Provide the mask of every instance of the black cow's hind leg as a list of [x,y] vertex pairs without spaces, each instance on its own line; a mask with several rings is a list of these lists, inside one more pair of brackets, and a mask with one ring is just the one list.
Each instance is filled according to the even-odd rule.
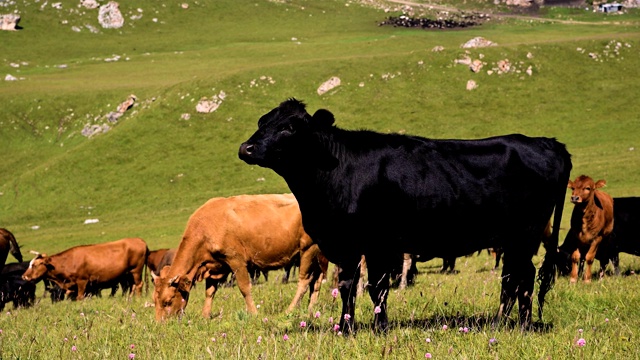
[[340,329],[345,335],[354,331],[355,317],[355,306],[356,294],[360,271],[360,255],[348,261],[345,261],[340,264],[340,268],[338,276],[339,280],[338,286],[339,288],[342,301],[342,312],[340,322]]
[[374,330],[382,332],[386,332],[388,328],[387,307],[387,300],[389,291],[390,277],[390,272],[386,268],[384,259],[379,259],[369,256],[367,259],[367,264],[369,288],[369,294],[374,306]]
[[517,298],[519,305],[518,309],[521,326],[525,328],[531,324],[532,296],[535,278],[535,268],[530,258],[519,257],[511,253],[505,253],[503,259],[502,286],[500,300],[500,306],[496,318],[496,322],[505,320],[509,316]]

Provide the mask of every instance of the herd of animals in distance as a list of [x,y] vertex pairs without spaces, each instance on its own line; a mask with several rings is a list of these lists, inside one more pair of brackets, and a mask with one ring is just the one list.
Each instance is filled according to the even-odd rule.
[[[537,278],[540,320],[546,292],[550,291],[557,275],[568,276],[570,282],[591,282],[594,260],[600,260],[599,277],[610,263],[616,276],[620,274],[619,253],[640,254],[640,197],[613,198],[601,189],[607,182],[583,175],[570,179],[571,157],[565,146],[552,138],[533,138],[517,134],[474,140],[436,140],[413,136],[337,128],[332,112],[321,108],[311,115],[303,102],[290,98],[260,118],[256,132],[239,147],[238,157],[248,164],[271,169],[286,180],[292,194],[242,195],[210,199],[191,215],[177,248],[151,250],[142,238],[127,238],[105,243],[77,246],[52,255],[34,252],[33,259],[25,262],[17,240],[8,229],[0,228],[0,308],[11,302],[15,308],[35,305],[37,283],[42,281],[53,302],[69,299],[79,301],[88,296],[100,296],[103,289],[111,289],[112,297],[120,287],[125,294],[141,296],[144,281],[153,281],[156,321],[179,316],[185,311],[194,283],[205,282],[205,296],[202,315],[209,318],[216,289],[235,282],[245,300],[248,313],[258,313],[251,295],[251,282],[273,270],[284,269],[283,282],[287,282],[292,268],[299,267],[297,291],[287,311],[292,311],[309,290],[309,310],[315,304],[323,281],[330,280],[339,288],[342,304],[341,329],[346,333],[353,330],[356,287],[365,285],[359,274],[366,269],[368,276],[367,290],[375,307],[374,328],[384,331],[388,327],[386,293],[392,284],[410,285],[417,273],[416,262],[443,258],[442,271],[454,271],[456,257],[491,248],[498,269],[502,257],[502,288],[496,321],[508,316],[517,299],[520,325],[530,326],[534,284]],[[570,228],[561,246],[558,237],[568,187],[573,208],[570,217]],[[546,252],[542,265],[537,270],[531,261],[542,243]],[[337,266],[331,280],[326,277],[329,262]],[[428,237],[420,236],[423,228],[439,229]],[[18,262],[4,264],[10,253]]]

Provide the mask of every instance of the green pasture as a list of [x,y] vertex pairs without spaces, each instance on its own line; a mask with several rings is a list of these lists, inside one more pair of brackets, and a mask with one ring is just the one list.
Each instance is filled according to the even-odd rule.
[[[306,101],[310,112],[323,107],[334,113],[338,127],[404,133],[436,138],[479,138],[515,132],[556,138],[566,144],[574,163],[573,178],[583,174],[608,181],[605,190],[613,196],[640,196],[640,81],[640,13],[633,8],[620,15],[606,15],[578,8],[542,8],[538,17],[505,16],[506,6],[495,6],[492,1],[456,1],[429,4],[491,13],[491,20],[478,27],[447,31],[429,31],[377,25],[387,17],[401,15],[397,3],[380,1],[308,0],[275,1],[218,0],[172,3],[145,0],[119,4],[126,23],[121,29],[102,29],[96,13],[65,0],[59,10],[42,1],[15,0],[0,7],[0,13],[20,12],[22,30],[0,33],[0,226],[13,231],[27,258],[29,249],[53,254],[76,245],[104,242],[134,236],[145,238],[151,249],[177,246],[189,215],[210,197],[244,194],[289,192],[283,180],[270,170],[247,165],[236,157],[239,145],[255,131],[258,118],[291,96]],[[138,358],[190,359],[195,358],[423,358],[428,351],[434,358],[489,359],[640,358],[634,342],[640,319],[637,258],[621,258],[627,275],[571,286],[562,278],[548,296],[544,331],[524,333],[510,327],[494,329],[484,323],[497,310],[500,275],[490,271],[491,261],[486,254],[458,260],[459,275],[438,275],[439,259],[423,264],[417,286],[389,298],[391,329],[387,335],[371,334],[372,304],[366,297],[358,301],[357,320],[362,329],[355,337],[340,337],[329,328],[328,317],[339,317],[339,305],[332,300],[328,283],[322,289],[319,320],[303,311],[288,315],[284,313],[296,284],[280,285],[274,278],[253,288],[261,308],[258,317],[246,315],[242,298],[236,288],[222,289],[214,301],[214,319],[199,318],[203,287],[197,287],[184,319],[156,325],[149,293],[141,299],[101,298],[54,304],[44,298],[34,308],[14,310],[0,316],[0,358],[127,358],[131,352]],[[105,117],[133,93],[138,101],[114,124]],[[203,115],[194,111],[199,99],[223,96],[217,111]],[[498,46],[462,50],[462,44],[480,35]],[[483,61],[484,67],[476,74],[454,60],[466,57]],[[342,85],[320,96],[317,87],[334,75]],[[81,133],[87,126],[109,124],[110,130],[88,138]],[[415,13],[438,17],[435,9],[414,6]],[[498,62],[508,58],[510,71],[498,74]],[[561,236],[565,234],[571,206],[567,201]],[[476,81],[478,88],[466,91],[468,80]],[[583,348],[574,344],[581,336],[587,342]],[[20,80],[3,81],[7,73]],[[84,225],[86,219],[99,219],[98,223]],[[458,333],[459,326],[472,329],[467,333]],[[544,253],[534,259],[537,267]]]

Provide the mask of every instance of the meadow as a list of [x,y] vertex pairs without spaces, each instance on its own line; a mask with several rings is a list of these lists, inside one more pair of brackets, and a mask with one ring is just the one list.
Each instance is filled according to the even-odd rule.
[[[189,215],[210,197],[246,194],[289,192],[284,182],[272,171],[247,165],[236,157],[239,145],[255,131],[258,118],[289,97],[305,100],[311,113],[321,107],[333,111],[338,127],[414,134],[434,138],[477,138],[516,132],[532,136],[551,136],[566,144],[573,158],[573,178],[583,174],[608,181],[605,190],[615,197],[640,195],[640,83],[636,80],[640,65],[640,13],[633,8],[620,15],[608,15],[577,8],[542,8],[538,19],[499,16],[506,8],[489,1],[455,1],[437,4],[492,13],[491,20],[480,26],[450,31],[431,31],[376,25],[388,16],[400,14],[399,4],[381,1],[265,1],[229,0],[188,2],[187,10],[179,4],[145,0],[119,6],[126,20],[122,29],[101,29],[97,23],[97,12],[64,0],[60,10],[42,2],[21,0],[3,3],[0,13],[19,12],[23,18],[19,32],[0,32],[0,72],[20,79],[0,82],[0,226],[13,231],[27,258],[29,249],[52,254],[77,245],[104,242],[132,236],[143,237],[152,249],[177,246]],[[392,294],[389,299],[390,332],[379,336],[369,330],[374,311],[367,296],[359,299],[356,317],[360,330],[356,336],[344,337],[333,331],[330,319],[340,315],[340,303],[331,296],[332,285],[325,284],[315,313],[307,314],[303,306],[293,314],[283,313],[295,291],[295,284],[279,285],[276,272],[253,288],[254,298],[261,305],[258,316],[247,315],[238,289],[222,288],[214,299],[213,319],[201,319],[202,286],[196,286],[184,318],[157,325],[149,294],[131,300],[106,297],[52,304],[38,289],[39,302],[33,308],[13,310],[8,306],[0,316],[0,359],[95,358],[182,359],[204,358],[271,359],[413,358],[506,359],[640,358],[636,336],[640,324],[638,258],[622,256],[623,275],[572,286],[562,277],[547,297],[544,322],[539,331],[527,332],[508,326],[494,328],[487,323],[497,309],[501,274],[491,271],[492,261],[486,253],[458,260],[458,274],[438,274],[439,259],[422,264],[416,286]],[[137,104],[113,124],[105,117],[132,93],[137,96]],[[224,94],[218,110],[205,114],[194,111],[198,100]],[[461,49],[461,44],[479,35],[498,44],[489,48]],[[316,89],[332,76],[340,77],[342,85],[320,96]],[[484,68],[476,74],[455,59],[482,59]],[[82,133],[88,126],[108,124],[111,130],[87,137]],[[507,58],[511,71],[487,73]],[[436,11],[414,6],[414,12],[438,17]],[[479,84],[475,90],[465,90],[468,79]],[[565,215],[561,235],[565,235],[569,216]],[[538,266],[544,254],[542,248],[534,263]],[[570,214],[571,205],[567,200],[564,213]]]

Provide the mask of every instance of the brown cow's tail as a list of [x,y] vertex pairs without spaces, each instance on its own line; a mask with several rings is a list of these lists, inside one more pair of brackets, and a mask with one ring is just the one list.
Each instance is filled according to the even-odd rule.
[[563,149],[566,156],[563,160],[565,160],[563,172],[559,177],[559,182],[555,194],[555,206],[553,224],[551,236],[544,239],[544,245],[546,254],[541,267],[539,270],[537,279],[540,284],[538,295],[538,304],[539,302],[538,312],[539,320],[542,321],[543,308],[546,294],[552,289],[555,282],[557,267],[557,263],[560,227],[564,208],[564,201],[566,194],[566,187],[569,180],[570,172],[572,167],[570,157],[566,149]]
[[9,236],[10,248],[10,252],[15,259],[19,262],[23,262],[23,257],[21,253],[20,248],[14,236],[11,232],[7,231],[7,232]]

